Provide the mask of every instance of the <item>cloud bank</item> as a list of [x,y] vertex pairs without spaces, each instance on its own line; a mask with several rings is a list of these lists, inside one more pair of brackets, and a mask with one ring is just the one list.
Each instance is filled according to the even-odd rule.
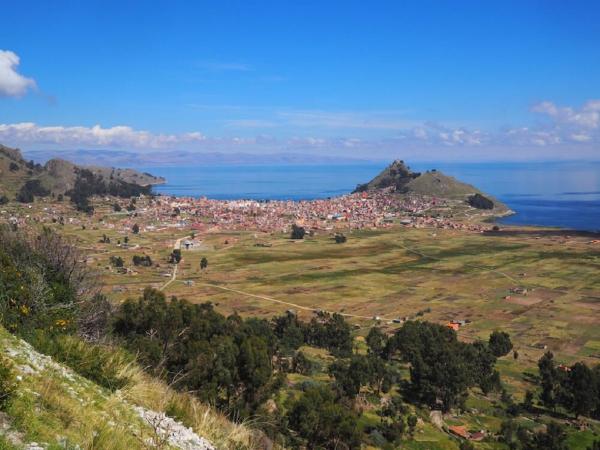
[[30,89],[34,89],[36,85],[35,81],[20,74],[17,70],[20,63],[20,59],[18,55],[11,51],[5,50],[0,50],[0,96],[13,97],[19,97],[25,94]]

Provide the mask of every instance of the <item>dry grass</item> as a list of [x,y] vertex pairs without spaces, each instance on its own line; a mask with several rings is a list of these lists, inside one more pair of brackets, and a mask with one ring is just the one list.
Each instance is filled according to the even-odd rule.
[[163,382],[146,374],[136,365],[130,364],[123,367],[120,375],[124,378],[130,379],[126,387],[114,394],[132,403],[156,411],[163,411],[190,427],[198,434],[208,439],[219,448],[232,449],[256,449],[260,448],[261,433],[251,429],[243,423],[234,423],[211,407],[201,402],[191,394],[178,392],[168,386]]

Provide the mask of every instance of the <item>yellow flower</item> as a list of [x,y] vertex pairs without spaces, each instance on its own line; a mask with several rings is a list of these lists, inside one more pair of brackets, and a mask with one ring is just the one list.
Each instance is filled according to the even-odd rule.
[[21,305],[20,310],[23,315],[28,315],[30,311],[30,308],[26,305]]

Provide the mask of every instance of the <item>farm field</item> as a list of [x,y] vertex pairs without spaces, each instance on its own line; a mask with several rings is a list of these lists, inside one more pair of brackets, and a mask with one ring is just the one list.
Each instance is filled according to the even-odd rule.
[[[466,341],[486,340],[492,331],[501,330],[509,333],[518,354],[516,360],[512,354],[498,360],[497,366],[505,389],[517,402],[521,402],[527,390],[536,389],[529,375],[537,373],[537,361],[549,349],[557,361],[566,365],[582,360],[593,366],[600,363],[600,249],[589,235],[569,235],[559,230],[507,227],[496,233],[470,233],[458,230],[418,229],[398,225],[389,230],[347,232],[347,242],[337,245],[331,234],[322,234],[295,241],[287,235],[246,232],[196,233],[185,228],[129,234],[129,248],[123,249],[116,243],[124,239],[123,231],[63,228],[63,232],[74,237],[89,256],[88,263],[97,269],[107,294],[116,302],[139,295],[147,285],[163,289],[165,293],[195,302],[212,302],[217,310],[225,314],[236,312],[243,316],[271,317],[292,310],[306,321],[318,310],[341,313],[355,326],[357,352],[364,352],[364,337],[375,324],[391,334],[406,319],[421,319],[444,324],[453,321],[467,321],[458,331],[459,338]],[[446,425],[465,424],[470,429],[484,429],[498,432],[502,419],[498,412],[501,404],[498,396],[472,392],[466,402],[472,413],[445,417]],[[414,411],[423,419],[417,435],[407,448],[456,448],[456,441],[432,426],[426,411]],[[328,380],[329,352],[308,348],[304,351],[319,369],[310,376],[288,374],[288,384],[293,386],[314,380]],[[593,423],[587,431],[569,434],[570,447],[585,449],[597,436],[599,425]],[[174,265],[167,263],[177,239],[181,245],[182,258],[173,280]],[[111,256],[121,256],[130,273],[117,273],[108,261]],[[133,255],[149,255],[154,263],[152,267],[133,267]],[[375,412],[366,411],[361,418],[361,427],[367,427],[379,419]],[[280,405],[296,391],[292,388],[282,391]],[[183,243],[193,237],[193,248],[187,251]],[[204,256],[209,266],[202,271],[199,263]],[[110,243],[99,243],[104,233],[111,239]],[[524,419],[523,425],[538,426],[530,419]],[[476,448],[497,448],[481,442]]]
[[[183,247],[176,279],[165,287],[165,293],[197,302],[211,301],[223,313],[237,312],[242,315],[271,316],[292,309],[305,318],[320,310],[341,313],[363,330],[376,323],[389,330],[399,326],[393,319],[422,317],[430,321],[445,323],[452,320],[471,321],[459,330],[459,336],[466,340],[487,337],[491,331],[499,329],[509,332],[519,350],[519,364],[535,363],[546,348],[566,363],[582,359],[592,363],[600,361],[600,246],[587,237],[565,236],[531,228],[512,233],[468,233],[460,231],[404,228],[399,226],[391,230],[352,232],[345,244],[336,244],[332,237],[324,234],[293,242],[287,236],[251,233],[211,233],[194,237],[197,249],[187,250]],[[191,235],[186,230],[167,230],[130,235],[130,249],[123,250],[114,243],[123,236],[99,230],[77,231],[76,236],[100,272],[102,280],[112,297],[120,299],[135,295],[147,285],[161,287],[170,280],[173,267],[166,262],[176,239]],[[109,256],[122,256],[126,266],[131,266],[132,255],[149,255],[160,267],[134,267],[134,274],[119,274],[109,268]],[[111,244],[96,244],[104,233],[111,237]],[[208,269],[200,270],[201,257],[208,258]],[[517,288],[527,293],[510,292]]]

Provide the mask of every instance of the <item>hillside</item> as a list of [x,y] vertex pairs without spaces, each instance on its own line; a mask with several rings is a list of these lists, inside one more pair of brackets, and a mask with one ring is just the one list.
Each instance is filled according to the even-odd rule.
[[437,170],[428,171],[423,173],[413,172],[402,160],[395,160],[379,174],[369,182],[359,185],[354,192],[359,192],[390,188],[401,194],[410,194],[456,200],[463,200],[475,207],[479,207],[479,203],[471,200],[480,197],[491,200],[493,212],[502,213],[509,210],[506,206],[489,195],[482,192],[474,186],[460,181]]
[[140,186],[146,186],[164,183],[165,179],[146,173],[142,173],[132,169],[121,169],[108,167],[90,166],[79,166],[68,161],[60,159],[51,159],[43,166],[32,161],[26,161],[19,150],[0,145],[0,195],[5,195],[10,199],[14,199],[19,190],[28,182],[34,182],[39,181],[40,186],[51,194],[57,195],[64,194],[74,187],[80,171],[84,169],[103,179],[106,184],[113,182],[134,184]]
[[[63,340],[63,357],[69,358],[75,370],[37,351],[29,344],[0,327],[0,382],[3,402],[9,390],[10,394],[0,416],[0,448],[83,448],[106,449],[155,449],[210,450],[217,448],[254,448],[252,432],[241,425],[234,424],[188,395],[174,392],[161,382],[146,375],[140,368],[130,363],[118,352],[98,352],[74,339]],[[78,373],[83,371],[85,360],[100,356],[107,374],[113,372],[126,381],[116,390],[102,386]],[[10,367],[12,388],[7,389],[6,367]],[[165,414],[165,409],[171,416],[176,410],[177,420]],[[99,378],[104,374],[96,373],[95,377]]]

